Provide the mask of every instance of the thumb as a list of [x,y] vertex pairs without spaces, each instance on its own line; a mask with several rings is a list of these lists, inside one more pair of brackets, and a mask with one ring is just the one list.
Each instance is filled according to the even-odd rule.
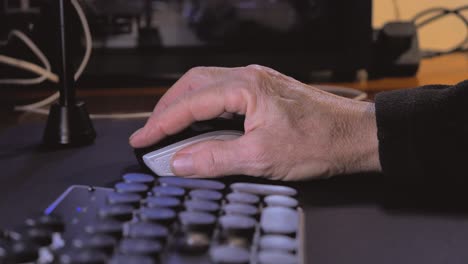
[[241,158],[242,160],[240,139],[239,139],[222,141],[223,140],[213,140],[200,142],[187,147],[177,152],[172,159],[171,165],[173,173],[178,176],[212,177],[217,176],[224,176],[228,175],[241,174]]

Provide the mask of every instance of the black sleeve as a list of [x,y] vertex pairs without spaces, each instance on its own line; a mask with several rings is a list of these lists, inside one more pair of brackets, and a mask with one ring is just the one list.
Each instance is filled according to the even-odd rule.
[[468,80],[453,86],[433,85],[411,89],[377,93],[375,104],[378,132],[380,161],[386,181],[395,186],[401,186],[406,185],[421,189],[431,186],[455,188],[462,187],[468,194]]

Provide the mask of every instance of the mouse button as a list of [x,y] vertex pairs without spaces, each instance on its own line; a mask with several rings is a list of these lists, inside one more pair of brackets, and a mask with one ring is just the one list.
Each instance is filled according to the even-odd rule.
[[173,152],[165,155],[154,158],[149,157],[145,156],[143,158],[145,163],[153,172],[159,176],[174,176],[171,169],[170,162],[172,157],[174,153]]

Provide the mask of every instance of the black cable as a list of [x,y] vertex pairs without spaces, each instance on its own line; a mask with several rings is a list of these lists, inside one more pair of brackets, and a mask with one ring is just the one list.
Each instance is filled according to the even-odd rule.
[[[459,19],[465,24],[466,28],[466,38],[453,48],[445,51],[427,50],[423,51],[423,57],[426,58],[439,56],[449,54],[456,52],[463,52],[468,51],[468,47],[465,46],[468,44],[468,20],[461,12],[464,10],[468,10],[468,5],[464,5],[454,9],[450,9],[441,7],[430,8],[422,11],[418,13],[413,17],[412,21],[418,29],[444,17],[448,15],[453,15]],[[435,13],[433,15],[419,22],[417,22],[431,13]]]

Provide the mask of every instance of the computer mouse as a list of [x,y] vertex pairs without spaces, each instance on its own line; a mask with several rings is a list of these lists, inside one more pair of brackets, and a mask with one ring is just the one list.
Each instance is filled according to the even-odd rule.
[[151,171],[159,176],[174,176],[172,171],[170,162],[174,154],[183,148],[196,143],[208,140],[232,140],[244,135],[244,118],[241,116],[235,116],[232,118],[220,118],[204,121],[195,122],[184,130],[174,135],[169,136],[151,146],[143,148],[138,148],[134,149],[135,154],[141,166],[146,169]]

